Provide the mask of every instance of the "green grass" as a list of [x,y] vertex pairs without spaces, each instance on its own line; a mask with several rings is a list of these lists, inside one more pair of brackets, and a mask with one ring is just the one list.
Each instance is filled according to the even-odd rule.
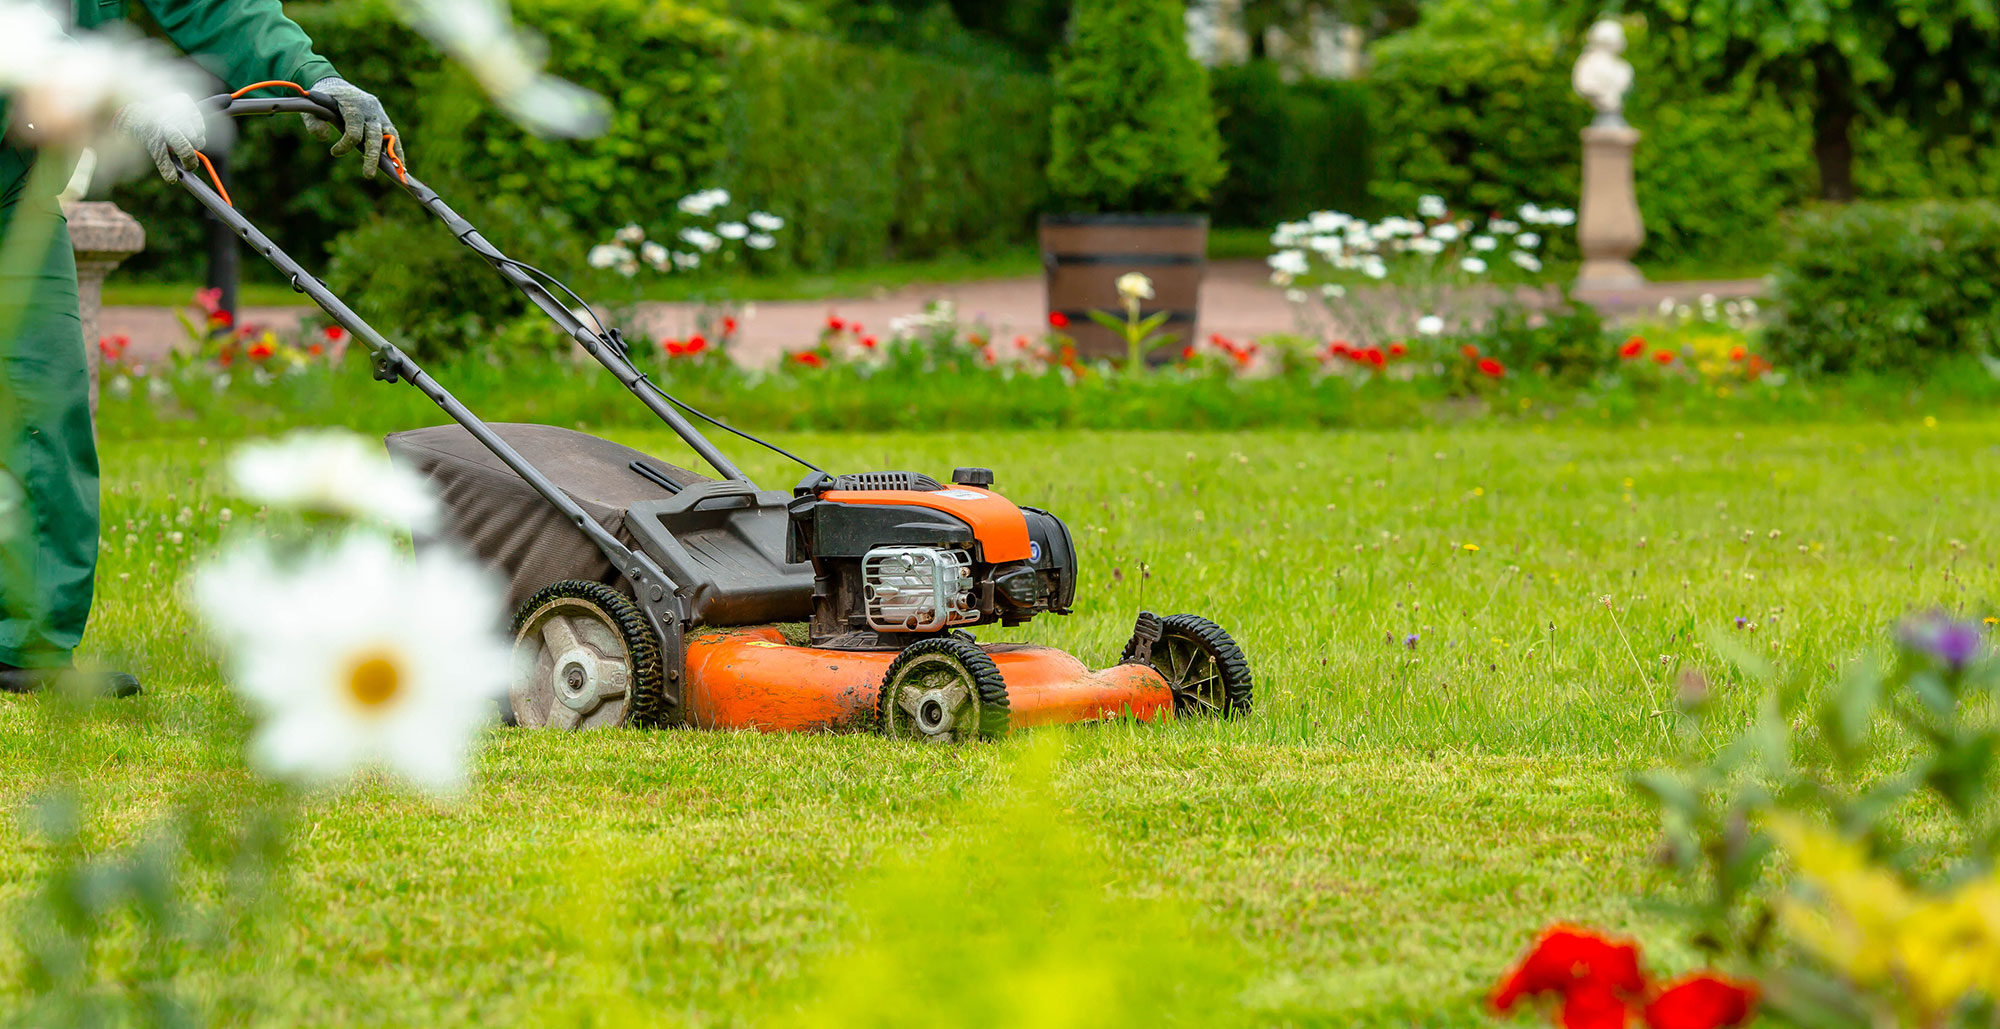
[[[191,305],[194,294],[202,287],[201,283],[139,280],[133,281],[114,275],[106,281],[103,288],[102,303],[108,306],[152,306],[181,307]],[[280,283],[245,281],[239,286],[239,303],[245,306],[310,306],[310,302],[288,286]]]
[[[244,1023],[845,1024],[951,1004],[964,1023],[1229,1022],[1454,1026],[1477,1021],[1480,992],[1538,927],[1561,918],[1640,933],[1659,965],[1687,962],[1668,925],[1641,905],[1653,824],[1621,780],[1671,752],[1665,726],[1678,675],[1693,668],[1716,682],[1724,722],[1746,718],[1754,691],[1720,654],[1743,649],[1778,667],[1829,670],[1879,644],[1886,624],[1913,607],[1992,612],[2000,471],[1991,460],[1998,420],[1832,426],[1470,426],[1397,432],[818,434],[787,442],[837,468],[995,466],[1003,491],[1066,517],[1084,554],[1078,614],[994,635],[1053,642],[1100,664],[1113,660],[1138,608],[1206,613],[1236,633],[1258,674],[1258,711],[1245,722],[1051,729],[992,746],[923,749],[871,738],[620,731],[573,737],[495,730],[470,797],[442,805],[373,786],[308,799],[297,814],[285,906],[272,926],[191,975],[190,992]],[[228,805],[247,782],[228,739],[242,721],[176,598],[175,583],[216,538],[219,507],[255,521],[217,486],[221,439],[118,442],[106,446],[106,547],[90,653],[146,672],[151,691],[53,742],[33,699],[0,699],[0,797],[17,806],[51,773],[81,777],[98,847],[132,839],[180,794]],[[0,852],[0,899],[16,903],[35,886],[47,849],[11,838]],[[788,483],[796,470],[744,451],[761,482]],[[673,456],[658,433],[613,430],[614,437]]]

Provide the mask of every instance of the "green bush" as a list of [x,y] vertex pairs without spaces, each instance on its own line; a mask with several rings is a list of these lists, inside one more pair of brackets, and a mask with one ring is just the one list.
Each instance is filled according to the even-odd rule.
[[1213,219],[1220,225],[1268,227],[1315,210],[1335,210],[1358,215],[1370,211],[1368,89],[1359,83],[1321,80],[1286,81],[1276,63],[1260,61],[1212,70],[1211,81],[1228,173],[1214,192]]
[[1928,366],[1945,357],[1990,353],[2000,341],[2000,203],[1970,202],[1864,203],[1809,212],[1791,224],[1792,245],[1780,265],[1774,289],[1768,347],[1779,366],[1826,372],[1877,371]]
[[1220,140],[1206,72],[1187,52],[1181,0],[1078,0],[1072,11],[1069,41],[1056,63],[1048,179],[1052,194],[1070,209],[1080,212],[1185,212],[1204,207],[1224,173]]
[[[720,185],[789,220],[777,249],[756,256],[762,267],[823,268],[1026,241],[1042,202],[1050,90],[1047,78],[738,24],[693,4],[644,0],[522,0],[514,14],[548,38],[553,70],[607,96],[616,114],[606,135],[587,141],[537,140],[507,120],[451,65],[378,2],[297,4],[287,8],[347,77],[376,91],[409,137],[411,168],[477,225],[501,219],[500,198],[519,211],[551,211],[576,230],[535,252],[496,231],[495,242],[560,274],[581,267],[583,250],[628,220],[643,223],[694,189]],[[234,158],[238,202],[269,234],[310,265],[318,265],[344,231],[364,233],[338,247],[350,269],[370,260],[397,263],[398,236],[376,224],[382,216],[403,224],[416,209],[384,184],[360,184],[354,161],[334,162],[290,119],[247,119]],[[154,181],[136,180],[115,194],[130,209],[144,213],[155,244],[134,270],[195,278],[202,224],[191,201]]]

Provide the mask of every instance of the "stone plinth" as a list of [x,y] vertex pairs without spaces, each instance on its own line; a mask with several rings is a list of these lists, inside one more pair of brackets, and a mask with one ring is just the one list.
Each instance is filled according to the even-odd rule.
[[1582,192],[1578,226],[1578,240],[1583,259],[1575,289],[1578,294],[1634,289],[1645,284],[1645,277],[1630,260],[1645,240],[1645,231],[1635,192],[1633,154],[1642,133],[1628,126],[1598,124],[1582,129],[1584,153]]
[[96,404],[100,355],[98,324],[102,303],[101,289],[104,278],[128,257],[145,248],[145,231],[138,222],[111,202],[66,202],[63,206],[77,267],[80,310],[90,370],[92,409]]

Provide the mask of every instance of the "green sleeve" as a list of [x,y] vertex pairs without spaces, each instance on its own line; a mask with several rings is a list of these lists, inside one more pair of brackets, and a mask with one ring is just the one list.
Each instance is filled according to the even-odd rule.
[[141,0],[144,5],[172,41],[234,90],[262,80],[286,80],[309,88],[318,81],[337,74],[331,63],[313,51],[312,41],[297,24],[284,15],[280,0]]

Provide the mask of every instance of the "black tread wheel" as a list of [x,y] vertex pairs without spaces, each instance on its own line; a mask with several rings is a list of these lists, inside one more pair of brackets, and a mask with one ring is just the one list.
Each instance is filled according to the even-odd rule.
[[546,586],[525,601],[514,617],[515,673],[509,705],[520,726],[583,729],[629,725],[652,726],[662,724],[666,708],[661,646],[647,618],[630,598],[612,586],[593,581],[567,580]]
[[877,726],[885,736],[945,743],[1004,736],[1010,728],[1009,702],[1005,684],[992,658],[980,648],[954,635],[923,640],[903,650],[886,670],[877,703]]
[[[1254,685],[1247,659],[1230,635],[1210,620],[1192,614],[1177,614],[1162,619],[1162,636],[1153,646],[1149,665],[1161,674],[1173,691],[1176,717],[1208,716],[1241,717],[1251,713]],[[1135,661],[1141,641],[1136,633],[1121,655],[1121,664]]]

